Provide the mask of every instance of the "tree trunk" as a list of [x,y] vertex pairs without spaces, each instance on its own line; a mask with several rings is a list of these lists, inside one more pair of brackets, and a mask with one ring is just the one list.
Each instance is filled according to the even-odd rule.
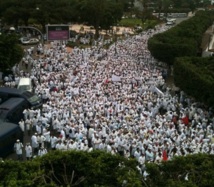
[[95,39],[99,38],[99,26],[95,26]]

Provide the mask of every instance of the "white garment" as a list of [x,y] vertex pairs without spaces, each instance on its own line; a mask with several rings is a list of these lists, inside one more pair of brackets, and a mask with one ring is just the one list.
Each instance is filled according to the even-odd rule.
[[58,137],[52,136],[50,138],[51,147],[52,149],[56,147],[56,143],[58,139],[56,138]]
[[146,164],[145,163],[145,157],[146,156],[142,155],[138,158],[138,162],[142,165]]
[[25,149],[26,155],[27,159],[28,158],[32,157],[32,147],[30,145],[26,145]]
[[20,142],[16,142],[14,146],[14,148],[16,152],[17,155],[21,155],[22,153],[23,144]]
[[19,124],[20,127],[23,132],[24,132],[25,128],[24,125],[24,121],[20,121]]
[[46,154],[47,154],[47,150],[45,148],[41,148],[38,152],[38,156],[42,156]]
[[31,138],[32,148],[37,148],[39,145],[37,140],[37,136],[33,135]]
[[56,149],[59,150],[63,150],[64,147],[62,143],[57,143],[56,145]]

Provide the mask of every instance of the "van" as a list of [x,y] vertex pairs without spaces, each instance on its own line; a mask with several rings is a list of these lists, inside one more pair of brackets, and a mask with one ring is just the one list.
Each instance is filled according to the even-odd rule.
[[176,24],[176,19],[167,19],[167,21],[166,25],[172,25]]
[[14,144],[16,141],[18,139],[23,142],[23,133],[19,125],[12,123],[8,122],[0,121],[0,157],[4,158],[14,151]]
[[25,99],[21,98],[11,98],[1,104],[0,105],[0,118],[1,120],[13,123],[17,123],[18,124],[20,120],[24,118],[23,110],[24,112],[24,110],[29,108],[29,104]]
[[33,93],[32,92],[20,90],[16,88],[4,87],[0,87],[0,96],[1,102],[3,102],[9,99],[10,98],[15,97],[24,98],[29,104],[31,109],[35,109],[40,108],[41,110],[42,106],[42,99],[40,97]]
[[20,78],[18,84],[17,89],[24,91],[26,91],[33,92],[32,81],[30,78]]

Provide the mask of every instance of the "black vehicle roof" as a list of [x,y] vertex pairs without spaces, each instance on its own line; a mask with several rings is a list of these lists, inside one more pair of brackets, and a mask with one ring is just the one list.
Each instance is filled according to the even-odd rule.
[[2,135],[7,135],[9,133],[13,130],[15,130],[19,128],[21,128],[16,124],[8,122],[3,122],[5,121],[0,120],[0,137],[4,136]]
[[6,87],[0,87],[0,92],[3,93],[7,93],[16,94],[20,94],[21,95],[24,91],[14,88]]
[[19,105],[20,103],[25,102],[26,102],[24,98],[18,98],[14,97],[12,98],[11,98],[7,100],[1,104],[0,105],[0,110],[10,110]]
[[17,107],[15,106],[19,106],[20,103],[25,102],[26,102],[25,99],[21,98],[11,98],[7,100],[0,105],[0,119],[6,119],[7,117],[8,112],[15,108]]
[[27,100],[34,95],[34,94],[28,91],[24,90],[20,90],[16,88],[4,87],[0,87],[0,93],[2,93],[14,95],[14,97],[21,96],[23,98],[27,99]]
[[[4,87],[0,87],[0,94],[3,95],[5,94],[6,96],[8,95],[9,97],[13,97],[24,98],[31,106],[36,107],[40,107],[42,105],[41,98],[40,98],[35,94],[31,92],[23,90],[20,90],[16,88]],[[35,95],[37,98],[36,102],[35,100]],[[0,97],[1,99],[1,95]]]

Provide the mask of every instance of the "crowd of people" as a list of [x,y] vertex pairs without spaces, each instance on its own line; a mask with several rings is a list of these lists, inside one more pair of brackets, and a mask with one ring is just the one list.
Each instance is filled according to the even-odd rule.
[[[66,49],[66,45],[57,41],[51,42],[49,48],[39,45],[39,48],[43,50],[43,54],[34,58],[33,54],[28,53],[28,59],[32,64],[31,72],[23,72],[22,76],[27,76],[34,80],[35,86],[35,93],[42,97],[43,103],[42,111],[29,109],[24,111],[24,122],[19,122],[24,131],[23,124],[28,129],[32,141],[25,146],[26,154],[31,157],[44,155],[51,150],[80,150],[85,151],[102,150],[112,154],[119,154],[128,158],[132,157],[137,159],[140,169],[144,170],[145,162],[153,162],[158,163],[164,160],[169,160],[176,156],[184,156],[190,154],[205,153],[214,154],[214,143],[213,139],[214,121],[213,112],[211,108],[206,108],[201,104],[186,96],[184,92],[174,92],[166,85],[167,71],[167,66],[163,63],[158,61],[152,57],[147,47],[147,42],[149,38],[158,33],[163,32],[169,28],[166,26],[162,25],[133,36],[127,36],[124,40],[119,40],[107,49],[101,47],[95,46],[83,49],[76,47],[69,53]],[[26,153],[30,150],[30,154]]]

